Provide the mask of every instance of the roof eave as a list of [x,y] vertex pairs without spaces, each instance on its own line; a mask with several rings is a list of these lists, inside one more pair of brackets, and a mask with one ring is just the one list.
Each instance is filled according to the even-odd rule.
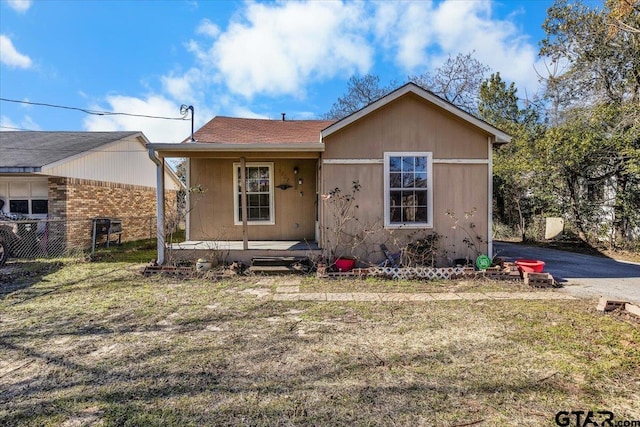
[[0,173],[25,173],[29,174],[34,173],[40,173],[41,171],[41,167],[36,167],[25,166],[21,167],[0,167]]
[[158,153],[167,152],[201,153],[206,152],[323,152],[325,147],[323,143],[286,143],[275,144],[253,143],[248,144],[228,143],[197,143],[153,143],[147,144],[147,147],[152,149]]

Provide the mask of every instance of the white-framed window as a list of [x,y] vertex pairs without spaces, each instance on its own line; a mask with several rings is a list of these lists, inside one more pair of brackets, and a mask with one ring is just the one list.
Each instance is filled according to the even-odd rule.
[[429,228],[433,226],[432,152],[389,152],[384,155],[384,214],[385,228]]
[[9,199],[9,212],[14,214],[29,215],[44,215],[48,214],[48,199]]
[[[246,163],[245,167],[246,181],[247,207],[247,222],[254,225],[258,224],[269,225],[275,224],[274,201],[273,163],[268,162],[264,163]],[[241,184],[241,167],[240,163],[234,163],[234,221],[235,225],[241,225],[243,220],[242,215],[242,206],[241,199],[242,195]]]

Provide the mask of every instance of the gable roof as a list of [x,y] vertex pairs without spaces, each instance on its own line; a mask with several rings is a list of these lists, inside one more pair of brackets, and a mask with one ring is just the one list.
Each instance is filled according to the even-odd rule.
[[441,108],[493,136],[495,143],[506,143],[511,141],[511,136],[486,122],[470,114],[451,103],[411,82],[410,82],[393,91],[363,108],[323,129],[321,133],[323,139],[378,109],[409,93],[412,93]]
[[34,131],[2,131],[0,135],[0,172],[39,172],[43,166],[72,157],[133,135],[142,135],[141,132],[58,132]]
[[335,121],[319,120],[276,120],[239,118],[216,116],[194,133],[194,137],[198,143],[243,144],[294,144],[319,143],[321,130],[331,125]]

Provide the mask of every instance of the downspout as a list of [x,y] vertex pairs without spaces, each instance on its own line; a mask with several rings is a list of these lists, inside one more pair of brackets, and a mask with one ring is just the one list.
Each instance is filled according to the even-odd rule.
[[158,157],[153,149],[149,148],[148,151],[149,158],[156,164],[156,184],[157,206],[157,261],[158,265],[163,265],[165,261],[165,242],[164,223],[165,215],[164,208],[165,200],[164,193],[165,181],[164,183],[165,167],[164,160],[159,158]]
[[488,220],[487,242],[488,246],[487,249],[489,258],[493,259],[494,254],[493,253],[493,138],[488,136],[488,212],[487,210]]

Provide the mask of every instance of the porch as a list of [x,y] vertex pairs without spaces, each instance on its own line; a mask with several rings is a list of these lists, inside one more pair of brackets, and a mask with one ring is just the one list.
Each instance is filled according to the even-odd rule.
[[277,240],[249,240],[247,249],[243,249],[243,241],[211,240],[193,240],[167,245],[167,251],[170,251],[173,259],[192,259],[216,257],[221,262],[241,261],[249,264],[254,257],[307,257],[312,258],[321,256],[322,251],[316,241],[294,240],[287,241]]

